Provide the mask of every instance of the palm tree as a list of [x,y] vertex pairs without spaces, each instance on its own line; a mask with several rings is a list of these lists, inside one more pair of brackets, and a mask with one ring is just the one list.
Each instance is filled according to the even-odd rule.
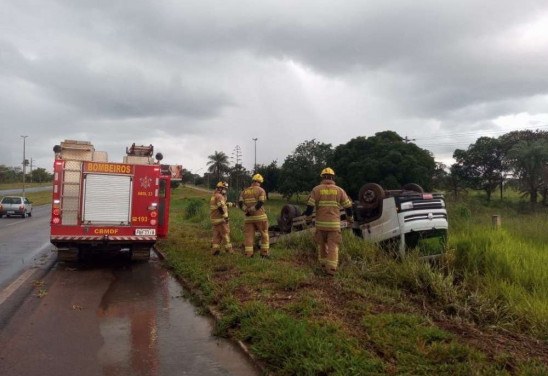
[[209,165],[208,171],[214,175],[219,182],[224,172],[229,172],[229,166],[228,157],[225,153],[221,151],[222,152],[215,151],[214,154],[208,156],[209,161],[207,163],[208,167]]

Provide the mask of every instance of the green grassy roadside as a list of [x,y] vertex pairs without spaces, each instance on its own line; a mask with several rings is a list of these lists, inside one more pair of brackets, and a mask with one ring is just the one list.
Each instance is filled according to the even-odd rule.
[[[52,195],[51,191],[47,190],[49,191],[33,192],[27,192],[25,196],[32,202],[33,206],[45,205],[46,204],[51,204]],[[0,197],[4,197],[1,194]]]
[[[0,190],[6,190],[21,189],[22,191],[22,182],[17,182],[19,183],[0,183]],[[25,185],[26,188],[40,187],[45,186],[51,186],[53,182],[37,183],[30,183],[28,181]]]
[[[334,278],[325,277],[316,265],[314,245],[310,234],[304,234],[277,245],[272,250],[272,258],[267,261],[259,258],[245,259],[240,254],[212,257],[209,252],[208,194],[182,187],[173,192],[170,236],[158,244],[167,255],[167,264],[191,286],[201,291],[201,304],[215,306],[223,315],[216,328],[216,334],[244,341],[269,372],[278,375],[311,375],[324,374],[359,375],[382,374],[445,375],[496,374],[540,375],[548,373],[547,327],[545,283],[541,270],[547,253],[536,255],[535,247],[525,246],[517,250],[530,249],[532,261],[523,260],[515,266],[514,248],[517,243],[538,244],[542,253],[543,240],[534,240],[531,234],[520,240],[510,229],[491,235],[483,223],[474,227],[471,223],[476,217],[471,209],[459,204],[450,208],[451,235],[448,256],[440,265],[433,267],[412,255],[403,262],[397,261],[350,234],[345,234],[339,274]],[[243,216],[237,209],[230,209],[233,244],[242,245]],[[267,206],[270,220],[274,221],[284,201],[272,197]],[[493,257],[492,252],[505,243],[507,256]],[[525,265],[523,274],[516,270]],[[491,240],[481,242],[481,235]]]
[[[36,192],[30,192],[26,191],[25,196],[36,206],[50,204],[52,196],[51,189],[46,191]],[[21,189],[22,194],[22,183],[5,183],[0,185],[0,190],[6,190]],[[28,183],[24,186],[27,188],[49,186],[51,186],[51,182],[47,183]],[[11,195],[19,195],[19,193]],[[1,194],[0,197],[4,197]]]

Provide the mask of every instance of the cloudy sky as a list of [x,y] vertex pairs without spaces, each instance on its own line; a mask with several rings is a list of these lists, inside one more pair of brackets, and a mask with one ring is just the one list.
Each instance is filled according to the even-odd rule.
[[110,161],[121,161],[127,144],[152,144],[165,155],[164,162],[181,164],[195,172],[203,173],[209,155],[218,150],[232,156],[237,145],[241,148],[243,165],[252,169],[256,137],[257,163],[282,162],[301,141],[313,139],[336,146],[358,136],[372,136],[377,131],[392,130],[431,151],[437,160],[449,162],[455,148],[465,148],[480,136],[497,136],[516,129],[548,129],[548,2],[544,0],[465,0],[451,1],[383,0],[339,1],[311,0],[218,0],[0,0],[0,164],[14,166],[22,163],[23,135],[27,135],[26,156],[38,167],[51,168],[54,145],[65,139],[90,140],[98,150],[108,151]]

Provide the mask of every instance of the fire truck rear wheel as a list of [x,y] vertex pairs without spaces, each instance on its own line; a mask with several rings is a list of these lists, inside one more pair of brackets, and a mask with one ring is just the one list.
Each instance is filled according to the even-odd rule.
[[132,251],[131,260],[133,261],[144,262],[149,261],[150,257],[150,246],[148,246],[144,247],[134,248]]
[[360,188],[359,195],[359,201],[361,205],[364,209],[372,209],[378,207],[384,198],[385,194],[384,190],[379,184],[373,183],[366,183]]
[[78,248],[59,248],[57,251],[57,261],[68,262],[75,262],[79,261],[79,252]]

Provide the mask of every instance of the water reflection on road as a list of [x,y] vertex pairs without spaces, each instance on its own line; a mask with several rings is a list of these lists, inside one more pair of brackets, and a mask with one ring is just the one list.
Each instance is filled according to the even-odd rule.
[[105,375],[256,375],[257,372],[244,355],[229,342],[211,336],[212,322],[207,318],[197,315],[194,306],[181,297],[181,286],[158,263],[152,262],[148,264],[139,264],[114,270],[114,278],[102,298],[97,311],[100,333],[103,338],[103,346],[99,349],[97,358]]

